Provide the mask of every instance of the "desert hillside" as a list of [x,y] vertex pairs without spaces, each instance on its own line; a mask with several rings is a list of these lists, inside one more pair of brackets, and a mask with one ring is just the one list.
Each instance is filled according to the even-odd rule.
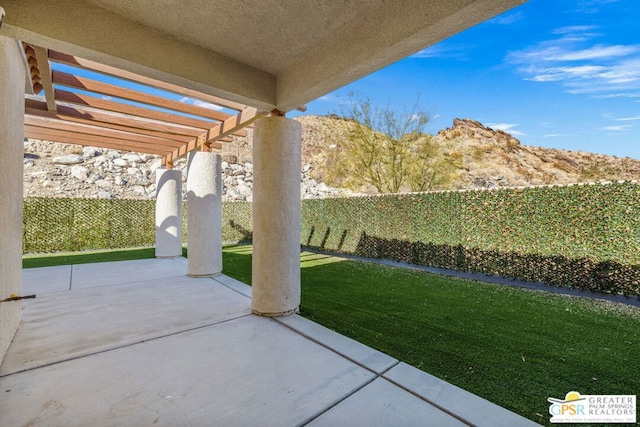
[[[417,142],[432,144],[434,156],[449,167],[450,179],[440,187],[444,189],[485,188],[569,183],[604,180],[640,180],[640,160],[575,151],[525,146],[512,136],[502,131],[495,131],[469,119],[455,119],[452,127],[440,131],[435,135],[426,135]],[[152,198],[156,195],[154,171],[160,166],[160,159],[156,156],[107,150],[28,139],[25,143],[24,174],[25,196],[60,197]],[[302,124],[303,133],[301,189],[302,197],[323,197],[375,191],[369,187],[342,189],[347,183],[333,173],[331,160],[345,133],[341,131],[349,122],[333,116],[304,116],[296,119]],[[252,200],[252,133],[250,128],[247,136],[225,144],[223,150],[224,196],[225,200]],[[183,170],[187,162],[183,160],[176,162],[176,167]]]
[[[522,145],[516,138],[506,132],[493,130],[476,121],[468,119],[455,119],[452,127],[440,131],[435,135],[428,136],[437,150],[436,156],[444,159],[454,167],[454,179],[446,185],[451,189],[474,188],[489,188],[507,186],[521,186],[570,183],[605,180],[640,180],[640,160],[603,155],[585,152],[546,148]],[[322,166],[330,156],[330,152],[339,144],[339,139],[328,138],[327,128],[335,127],[335,122],[341,120],[335,117],[306,116],[298,119],[303,125],[303,152],[304,162],[317,166],[311,176],[330,185],[340,185],[329,176],[324,175]]]

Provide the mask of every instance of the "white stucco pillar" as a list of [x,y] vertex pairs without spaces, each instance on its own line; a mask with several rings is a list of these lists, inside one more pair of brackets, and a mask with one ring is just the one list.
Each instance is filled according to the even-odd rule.
[[300,300],[300,211],[301,125],[296,121],[283,117],[273,116],[260,119],[254,125],[253,159],[254,163],[252,290],[252,310],[254,314],[269,316],[280,316],[293,313],[299,308]]
[[[24,103],[26,68],[19,45],[15,40],[0,36],[0,301],[13,295],[22,296],[22,220],[23,207]],[[0,363],[2,360],[21,319],[22,302],[18,301],[0,303]]]
[[210,277],[222,273],[222,183],[221,160],[220,155],[210,152],[190,152],[188,159],[187,194],[187,240],[188,262],[188,275],[194,277]]
[[160,258],[169,257],[178,257],[182,256],[182,172],[179,170],[167,169],[157,169],[156,172],[156,238],[155,255]]

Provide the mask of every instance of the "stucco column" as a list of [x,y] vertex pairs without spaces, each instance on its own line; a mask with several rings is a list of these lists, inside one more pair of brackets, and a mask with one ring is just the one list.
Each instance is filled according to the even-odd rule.
[[155,214],[156,226],[156,238],[155,255],[160,258],[169,257],[178,257],[182,256],[182,172],[179,170],[165,169],[156,169],[156,210]]
[[283,117],[273,116],[260,119],[254,125],[253,159],[254,163],[252,290],[252,310],[254,314],[269,316],[281,316],[293,313],[298,309],[300,302],[300,217],[301,213],[300,196],[301,134],[301,125],[296,121]]
[[[13,294],[22,297],[22,221],[23,207],[24,101],[26,68],[19,45],[15,40],[0,36],[0,300],[8,298]],[[22,302],[18,301],[0,303],[0,363],[2,360],[21,319]]]
[[188,159],[187,194],[187,239],[188,261],[188,275],[194,277],[210,277],[220,274],[222,270],[222,183],[221,160],[220,155],[210,152],[190,152]]

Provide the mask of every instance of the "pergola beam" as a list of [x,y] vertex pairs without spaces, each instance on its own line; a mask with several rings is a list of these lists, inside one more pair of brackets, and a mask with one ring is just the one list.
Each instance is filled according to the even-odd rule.
[[226,120],[231,115],[202,107],[168,99],[113,85],[73,75],[59,71],[53,71],[52,76],[53,84],[79,89],[103,95],[111,96],[127,100],[162,108],[168,110],[172,110],[219,121]]
[[52,72],[48,58],[47,49],[37,46],[33,46],[35,53],[35,57],[37,61],[40,72],[40,82],[43,87],[47,107],[49,112],[56,112],[56,104],[52,76]]
[[[148,120],[126,115],[117,114],[93,110],[79,106],[71,106],[59,104],[56,115],[65,120],[69,117],[84,119],[91,121],[97,126],[104,124],[115,124],[142,130],[152,130],[169,133],[188,140],[201,134],[201,130],[194,128],[177,125],[170,123]],[[33,99],[26,98],[25,101],[25,106],[27,110],[47,111],[46,103]]]
[[35,109],[25,108],[25,114],[28,116],[35,116],[44,118],[61,120],[67,122],[72,122],[106,129],[117,130],[137,134],[151,136],[163,139],[171,140],[184,143],[189,141],[191,138],[187,136],[179,135],[158,131],[126,126],[110,123],[100,122],[96,122],[92,120],[66,115],[59,114]]
[[166,150],[171,150],[176,147],[180,147],[182,143],[175,141],[167,140],[154,137],[113,130],[84,125],[77,124],[33,116],[25,116],[25,124],[32,126],[64,131],[76,133],[81,136],[99,137],[124,142],[146,144]]
[[[267,114],[234,102],[228,102],[216,97],[144,77],[112,67],[31,45],[25,44],[24,48],[28,59],[34,89],[45,90],[44,102],[36,98],[25,98],[25,136],[75,144],[163,155],[163,164],[172,167],[174,160],[196,149],[207,151],[222,148],[221,141],[231,141],[231,135],[246,136],[245,127]],[[240,109],[239,113],[234,115],[124,87],[51,69],[50,60],[108,75],[201,100],[230,109]],[[119,101],[99,98],[93,94],[117,98]],[[70,91],[60,89],[55,86],[62,86],[74,89]],[[150,106],[131,105],[129,101]]]
[[55,89],[56,100],[68,102],[74,104],[86,106],[98,109],[124,114],[181,125],[188,126],[199,129],[209,129],[213,123],[205,121],[149,109],[102,99],[87,95]]
[[223,122],[216,125],[204,133],[171,153],[165,157],[162,164],[172,165],[174,161],[190,152],[201,148],[231,134],[236,130],[244,128],[260,118],[270,114],[266,112],[259,112],[254,108],[248,107],[238,114],[231,117]]
[[127,142],[123,143],[106,138],[100,137],[93,137],[89,140],[84,136],[71,132],[51,129],[26,125],[24,133],[25,137],[29,138],[52,141],[70,144],[103,148],[127,151],[131,151],[149,154],[160,155],[166,155],[167,151],[160,148],[154,148],[145,144],[138,145],[134,143]]
[[240,111],[244,110],[248,106],[201,92],[151,78],[139,75],[131,72],[107,65],[102,64],[89,60],[73,56],[50,50],[49,57],[52,61],[76,67],[109,75],[118,78],[153,87],[180,95],[214,104],[233,110]]

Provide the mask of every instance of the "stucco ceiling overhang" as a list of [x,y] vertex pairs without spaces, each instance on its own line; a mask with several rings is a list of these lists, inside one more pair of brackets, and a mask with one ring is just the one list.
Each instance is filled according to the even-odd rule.
[[289,111],[433,44],[522,3],[526,0],[156,0],[1,0],[6,14],[0,33],[25,42],[70,54],[268,111],[274,109]]

